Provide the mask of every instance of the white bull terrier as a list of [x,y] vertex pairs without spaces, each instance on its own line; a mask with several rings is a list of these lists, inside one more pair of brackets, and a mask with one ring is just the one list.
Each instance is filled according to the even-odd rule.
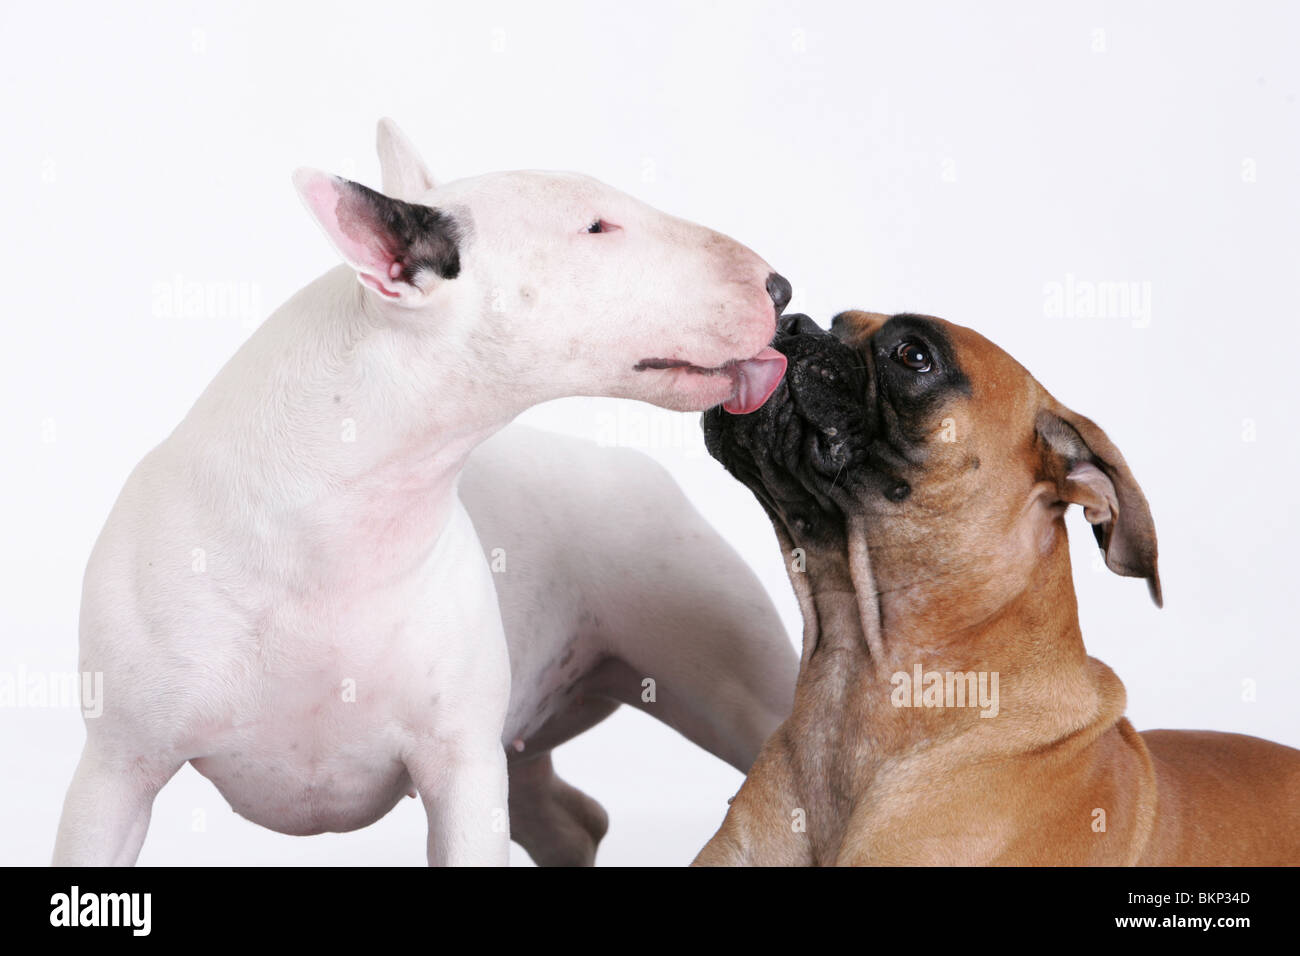
[[608,821],[600,805],[555,776],[549,750],[607,716],[622,702],[641,708],[745,773],[792,706],[799,659],[770,600],[753,572],[689,503],[672,478],[643,454],[512,425],[488,440],[469,458],[460,491],[493,567],[511,663],[512,689],[503,739],[509,760],[509,811],[511,834],[540,865],[589,865]]
[[[425,804],[430,864],[504,864],[508,859],[507,768],[502,743],[510,701],[511,668],[492,576],[456,487],[460,470],[474,447],[532,404],[566,395],[623,395],[686,411],[717,405],[742,413],[762,405],[784,373],[784,358],[768,346],[790,286],[749,249],[711,230],[670,217],[584,176],[531,172],[489,174],[436,187],[396,126],[384,121],[378,135],[387,191],[410,203],[322,173],[300,170],[293,178],[303,200],[347,263],[309,284],[267,319],[211,383],[176,430],[133,470],[91,554],[83,587],[80,668],[103,673],[104,713],[87,721],[87,740],[64,805],[54,856],[55,864],[130,864],[138,857],[156,793],[186,761],[214,782],[237,813],[290,835],[355,829],[379,819],[412,787]],[[547,729],[534,714],[513,715],[524,737]]]

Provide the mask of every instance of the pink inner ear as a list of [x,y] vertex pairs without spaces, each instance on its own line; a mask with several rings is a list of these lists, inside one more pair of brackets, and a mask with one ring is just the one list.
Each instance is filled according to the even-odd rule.
[[1066,476],[1069,501],[1083,506],[1086,520],[1093,524],[1099,524],[1114,520],[1118,513],[1117,495],[1111,479],[1099,468],[1091,462],[1083,462],[1074,466]]
[[391,298],[400,298],[400,293],[391,290],[382,284],[375,276],[363,271],[358,271],[358,278],[365,284],[386,297]]
[[300,191],[315,215],[341,254],[357,271],[362,282],[389,298],[400,298],[400,293],[387,282],[401,273],[402,267],[387,251],[370,224],[350,206],[343,191],[343,180],[315,171],[302,175],[298,183]]

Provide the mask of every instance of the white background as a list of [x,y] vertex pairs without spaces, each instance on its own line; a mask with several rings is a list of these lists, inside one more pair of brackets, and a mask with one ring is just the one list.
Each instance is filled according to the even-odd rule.
[[[1093,570],[1094,546],[1080,515],[1070,517],[1084,639],[1126,682],[1135,725],[1233,729],[1300,745],[1300,653],[1294,559],[1300,166],[1295,4],[710,4],[661,2],[647,6],[478,3],[303,4],[296,12],[262,3],[123,5],[5,3],[0,23],[4,115],[0,386],[0,671],[74,671],[80,579],[88,551],[130,467],[171,430],[252,324],[336,260],[290,189],[289,171],[308,163],[377,185],[373,124],[381,114],[396,117],[442,179],[513,167],[574,168],[749,243],[794,282],[793,306],[822,320],[847,307],[935,313],[977,328],[1013,353],[1064,402],[1101,423],[1124,452],[1150,499],[1159,529],[1166,610],[1154,610],[1141,583]],[[740,776],[648,718],[626,710],[557,753],[561,774],[602,801],[613,819],[601,863],[685,864],[712,833]],[[142,863],[422,863],[424,820],[415,800],[357,834],[303,838],[279,836],[236,818],[209,784],[187,767],[160,795]],[[748,493],[701,452],[696,417],[575,398],[527,414],[541,426],[595,437],[617,412],[621,438],[666,462],[699,506],[759,571],[795,636],[799,620],[768,524]],[[71,709],[0,708],[0,863],[45,863],[83,731]],[[1151,318],[1049,316],[1047,288],[1065,280],[1150,283]],[[156,286],[180,282],[235,283],[255,309],[168,315]],[[1257,681],[1257,701],[1243,701],[1244,681]]]

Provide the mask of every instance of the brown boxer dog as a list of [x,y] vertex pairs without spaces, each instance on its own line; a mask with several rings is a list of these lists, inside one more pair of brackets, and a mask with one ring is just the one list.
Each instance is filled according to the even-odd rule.
[[1161,603],[1155,532],[1147,501],[1119,451],[1096,424],[1062,406],[1005,352],[971,330],[932,317],[848,312],[835,317],[830,334],[798,314],[784,319],[775,346],[789,358],[786,381],[759,411],[739,417],[712,410],[703,421],[708,448],[763,504],[776,528],[805,621],[802,662],[793,714],[766,743],[719,830],[695,860],[697,865],[946,864],[1300,864],[1300,751],[1248,736],[1213,732],[1135,731],[1125,716],[1125,689],[1111,669],[1086,654],[1080,632],[1063,515],[1071,504],[1081,505],[1112,571],[1146,580],[1157,606]]

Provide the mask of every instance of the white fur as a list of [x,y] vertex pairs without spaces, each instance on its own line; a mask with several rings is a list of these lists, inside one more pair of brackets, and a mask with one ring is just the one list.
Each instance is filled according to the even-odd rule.
[[[771,269],[747,249],[715,233],[664,215],[589,179],[566,174],[508,173],[423,189],[420,199],[465,223],[461,273],[455,280],[421,277],[395,300],[358,283],[355,268],[343,265],[307,286],[272,315],[218,375],[178,427],[130,476],[91,555],[82,592],[81,669],[104,672],[104,714],[87,721],[87,743],[66,800],[55,852],[56,864],[133,863],[143,842],[154,794],[187,759],[215,783],[237,812],[288,834],[352,829],[373,822],[413,785],[428,809],[430,863],[504,863],[507,856],[507,770],[502,745],[566,709],[544,694],[546,675],[531,664],[555,651],[570,608],[554,604],[541,578],[513,577],[507,614],[538,603],[528,627],[513,627],[509,653],[492,577],[455,484],[473,448],[530,404],[564,394],[627,395],[678,408],[701,408],[726,398],[727,382],[707,375],[633,369],[640,358],[679,358],[708,367],[751,356],[767,343],[775,316],[763,285]],[[742,661],[745,689],[706,719],[693,714],[709,702],[681,700],[679,725],[735,763],[747,763],[786,705],[794,675],[775,646],[775,616],[734,554],[722,556],[734,578],[721,591],[755,635],[768,678]],[[592,693],[620,699],[621,675],[600,660],[636,661],[635,628],[623,627],[576,642],[583,661],[605,648],[588,684]],[[433,182],[394,126],[380,124],[386,183],[417,189]],[[690,607],[677,607],[683,635],[658,664],[679,670],[689,658]],[[728,631],[726,654],[705,653],[713,669],[686,678],[724,680],[742,632]],[[592,587],[592,604],[623,624],[618,592],[627,579]],[[539,535],[571,534],[574,528],[547,526],[553,515],[582,516],[542,501],[535,517]],[[518,522],[515,554],[555,545]],[[621,543],[603,514],[587,539],[611,550]],[[694,527],[705,550],[721,548],[682,502],[677,521]],[[582,230],[594,216],[617,222],[623,231],[589,237]],[[654,505],[626,517],[630,533],[662,517]],[[654,604],[653,590],[627,598],[644,612]],[[531,468],[522,456],[496,471]],[[511,693],[511,662],[521,686]]]
[[[744,772],[748,770],[762,743],[790,712],[798,659],[768,596],[749,567],[688,502],[669,474],[643,455],[512,425],[487,441],[469,458],[460,487],[486,553],[492,558],[512,669],[512,691],[503,736],[510,762],[510,800],[515,837],[539,862],[590,863],[597,842],[570,825],[573,811],[561,812],[576,796],[551,770],[548,749],[603,718],[618,702],[638,707]],[[655,680],[655,701],[642,700],[644,679]],[[523,740],[522,753],[509,745]]]

